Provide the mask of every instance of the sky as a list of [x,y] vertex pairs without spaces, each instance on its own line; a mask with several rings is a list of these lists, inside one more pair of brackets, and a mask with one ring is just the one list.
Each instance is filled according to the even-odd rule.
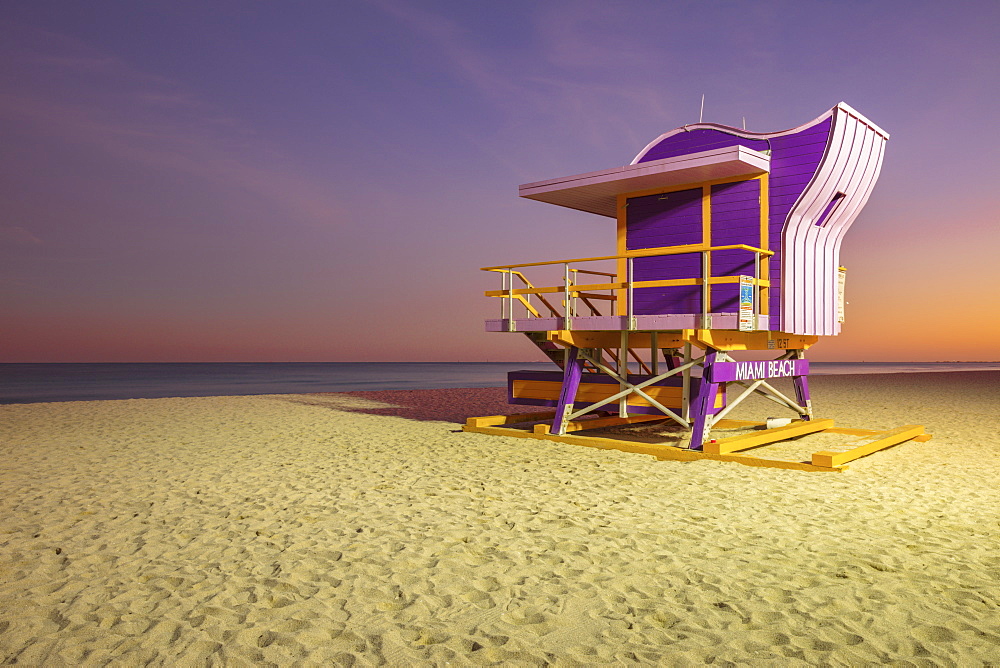
[[821,339],[809,356],[818,361],[1000,361],[1000,106],[1000,2],[810,2],[417,1],[171,2],[9,0],[0,17],[0,362],[359,361],[531,361],[543,359],[522,336],[484,332],[483,320],[499,316],[499,301],[481,293],[499,287],[496,275],[478,271],[483,266],[614,254],[616,233],[611,219],[517,198],[521,183],[626,165],[652,138],[697,119],[704,94],[704,120],[766,132],[796,127],[845,101],[891,134],[880,181],[844,241],[840,262],[848,267],[848,306],[843,334]]

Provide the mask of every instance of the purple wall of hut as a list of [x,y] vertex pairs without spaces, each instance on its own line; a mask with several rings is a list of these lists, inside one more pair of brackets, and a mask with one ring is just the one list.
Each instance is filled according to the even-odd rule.
[[[831,117],[799,132],[764,140],[743,138],[720,130],[702,128],[674,134],[650,148],[638,162],[646,162],[740,144],[757,151],[772,151],[768,190],[770,207],[768,228],[769,248],[776,252],[769,263],[771,330],[781,330],[781,250],[782,232],[789,213],[815,173],[822,159],[830,133]],[[670,193],[670,198],[661,201],[658,195],[629,199],[626,248],[631,249],[701,242],[700,203],[686,201],[681,193]],[[758,180],[714,186],[712,190],[712,245],[746,244],[756,246],[760,243],[756,198],[759,194]],[[701,309],[699,288],[637,289],[635,296],[635,313],[698,313]],[[698,254],[685,254],[671,258],[651,258],[635,261],[635,280],[649,280],[700,276],[700,260]],[[713,275],[753,274],[752,255],[746,252],[724,251],[713,255]],[[738,305],[736,287],[719,286],[713,289],[712,312],[734,311]],[[698,219],[696,233],[691,217],[695,208]],[[700,195],[700,189],[680,192]],[[671,228],[658,231],[658,225]]]

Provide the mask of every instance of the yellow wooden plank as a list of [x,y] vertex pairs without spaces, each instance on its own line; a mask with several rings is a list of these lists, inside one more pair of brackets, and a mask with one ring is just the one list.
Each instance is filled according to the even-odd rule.
[[[627,197],[620,193],[616,198],[616,250],[617,256],[615,269],[618,276],[627,276],[627,260],[624,255],[627,251]],[[627,290],[619,289],[616,293],[617,300],[616,309],[619,314],[626,310]]]
[[868,436],[883,433],[884,430],[868,429],[834,427],[826,430],[827,433],[844,435],[863,436]]
[[758,331],[754,332],[743,332],[732,330],[712,330],[694,329],[689,341],[701,348],[708,347],[725,351],[783,349],[807,349],[817,342],[819,337],[814,335],[798,335],[779,332]]
[[570,271],[576,274],[583,274],[600,276],[604,276],[612,278],[618,277],[616,273],[605,272],[592,270],[580,269],[570,269]]
[[824,451],[812,454],[812,461],[814,465],[831,467],[841,465],[878,451],[912,439],[923,434],[925,430],[924,425],[906,425],[871,436],[866,436],[849,443],[853,448],[842,452]]
[[[769,174],[763,174],[760,179],[759,185],[760,211],[760,248],[769,249]],[[769,315],[769,292],[770,282],[759,290],[759,314],[764,315]],[[760,266],[760,277],[770,277],[770,253],[761,257]]]
[[[661,420],[665,419],[663,415],[633,415],[626,418],[614,416],[584,420],[571,421],[567,423],[566,431],[570,432],[616,426]],[[550,433],[550,425],[546,424],[538,424],[533,427],[533,433]]]
[[529,267],[571,263],[577,263],[610,260],[617,260],[623,258],[673,255],[704,251],[737,250],[745,250],[753,252],[759,252],[765,256],[772,256],[775,252],[743,244],[735,244],[719,246],[709,246],[705,244],[691,244],[674,246],[638,249],[618,255],[566,259],[485,267],[481,268],[482,271],[501,271]]
[[[711,232],[712,228],[711,219],[711,185],[705,184],[702,188],[701,205],[702,203],[702,242],[707,246],[711,246],[712,240]],[[702,291],[702,298],[707,302],[703,305],[705,313],[710,313],[712,301],[711,277],[713,276],[713,260],[712,253],[707,253],[701,257],[704,274],[708,281],[708,287]],[[700,284],[705,281],[699,281]]]
[[[596,331],[556,330],[546,332],[546,340],[567,347],[594,348],[616,348],[620,343],[620,331]],[[659,348],[677,348],[683,345],[684,341],[679,333],[661,332],[658,336],[657,344]],[[651,338],[649,333],[637,332],[630,332],[629,337],[629,347],[633,349],[649,349],[651,345]]]
[[749,180],[756,180],[767,175],[766,171],[764,174],[756,175],[742,175],[720,179],[714,179],[707,181],[696,181],[683,184],[676,184],[666,187],[649,188],[625,193],[623,197],[630,198],[681,191],[692,189],[706,185],[717,185],[744,181]]
[[[662,287],[693,286],[700,286],[703,282],[701,278],[691,278],[689,279],[671,279],[643,281],[637,281],[633,283],[633,288]],[[711,277],[709,280],[709,285],[740,283],[740,276],[734,275],[732,276],[723,276]],[[758,283],[762,286],[770,286],[769,280],[761,279]]]
[[[873,436],[885,433],[886,430],[850,428],[835,427],[827,430],[825,433],[858,436]],[[932,439],[932,434],[928,434],[924,433],[917,436],[910,440],[917,442],[925,442]]]
[[[737,275],[732,276],[712,277],[709,282],[713,285],[718,284],[729,284],[740,283],[741,276]],[[755,282],[762,287],[770,287],[770,281],[765,279],[761,279]]]
[[495,426],[533,421],[550,419],[554,418],[555,412],[553,409],[548,411],[529,413],[521,413],[510,415],[503,415],[479,417],[471,417],[467,419],[466,425],[472,427],[480,427]]
[[561,390],[561,382],[555,381],[538,381],[514,380],[512,384],[512,393],[515,398],[557,400]]
[[544,287],[522,288],[517,288],[510,291],[506,290],[495,290],[485,291],[484,295],[488,297],[508,297],[512,295],[515,297],[522,295],[536,294],[534,295],[563,293],[565,289],[561,286],[557,287]]
[[541,317],[540,313],[528,300],[528,298],[522,295],[519,295],[515,298],[535,317]]
[[703,449],[707,454],[727,454],[789,439],[799,436],[824,430],[834,425],[833,419],[822,419],[820,420],[798,421],[786,426],[757,432],[710,441],[704,444]]
[[[532,287],[518,288],[511,290],[491,290],[483,292],[485,296],[490,297],[510,298],[511,296],[523,300],[525,295],[560,294],[565,292],[564,286],[548,286],[546,287]],[[613,298],[609,295],[595,295],[592,291],[606,291],[622,289],[627,287],[627,283],[623,282],[577,285],[572,286],[570,293],[576,296],[591,298]],[[699,286],[703,283],[702,278],[687,278],[683,279],[671,279],[640,281],[633,282],[633,289],[643,288]],[[709,278],[709,285],[739,283],[740,276],[722,276]],[[762,278],[758,283],[762,286],[769,286],[770,282]]]
[[[571,286],[571,292],[578,295],[586,292],[597,291],[615,290],[627,287],[627,283],[623,281],[617,282],[596,283],[588,284],[580,284]],[[556,289],[560,291],[564,290],[564,286],[558,286]]]
[[724,418],[720,420],[713,425],[713,429],[726,429],[750,427],[760,426],[764,426],[767,422],[729,419]]

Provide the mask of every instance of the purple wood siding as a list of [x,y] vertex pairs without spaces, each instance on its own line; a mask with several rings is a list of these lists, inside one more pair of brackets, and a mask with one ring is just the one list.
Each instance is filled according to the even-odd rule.
[[678,133],[665,139],[648,151],[639,162],[646,162],[737,145],[742,145],[757,151],[764,151],[769,148],[767,140],[758,140],[746,139],[717,130],[703,128]]
[[[702,243],[702,217],[701,188],[628,199],[626,222],[626,248],[630,250]],[[686,313],[700,312],[700,292],[696,286],[661,288],[641,288],[634,291],[634,309],[636,314]],[[638,258],[633,261],[634,281],[698,277],[700,273],[700,258],[696,253],[663,257]]]
[[[711,246],[742,244],[758,247],[760,243],[760,180],[748,180],[734,183],[716,185],[711,188]],[[727,250],[714,252],[712,256],[712,276],[754,275],[754,255],[748,251]],[[717,285],[712,287],[712,312],[737,312],[739,307],[739,285]]]
[[822,122],[793,135],[778,137],[771,140],[772,148],[771,171],[769,181],[770,214],[769,219],[769,248],[777,253],[771,258],[769,276],[771,283],[769,305],[773,330],[781,330],[781,292],[782,234],[789,212],[814,175],[823,156],[830,132],[832,119],[828,118]]
[[[781,284],[781,242],[782,232],[789,212],[812,178],[820,163],[829,137],[832,118],[826,120],[796,133],[772,138],[768,140],[747,139],[718,130],[704,128],[678,133],[666,138],[648,150],[638,162],[644,162],[736,145],[742,145],[758,151],[772,150],[769,182],[770,213],[769,218],[769,248],[776,253],[771,259],[769,276],[771,283],[770,300],[771,330],[781,330],[780,296]],[[713,225],[713,245],[723,245],[716,236],[717,226]],[[690,305],[690,299],[684,304],[665,304],[672,309]],[[672,310],[667,312],[699,312],[695,310],[685,311]],[[713,309],[718,304],[713,293]],[[695,305],[701,300],[695,299]]]

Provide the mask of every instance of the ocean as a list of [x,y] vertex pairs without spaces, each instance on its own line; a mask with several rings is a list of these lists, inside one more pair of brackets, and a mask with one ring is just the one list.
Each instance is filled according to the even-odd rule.
[[[16,363],[0,364],[0,404],[149,398],[309,393],[366,390],[455,388],[466,387],[501,387],[505,385],[507,371],[522,369],[553,370],[552,363],[331,363],[112,363],[44,364]],[[811,362],[810,374],[863,374],[1000,370],[1000,363],[857,363]]]

